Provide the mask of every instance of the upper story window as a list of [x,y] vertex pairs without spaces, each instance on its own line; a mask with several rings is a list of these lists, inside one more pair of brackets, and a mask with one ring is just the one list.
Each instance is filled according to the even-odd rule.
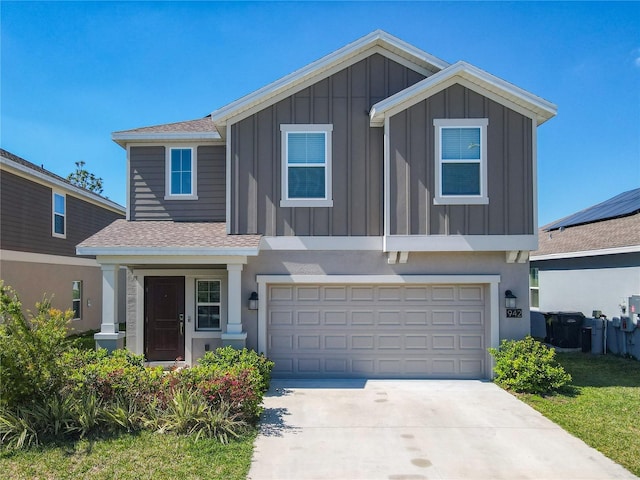
[[197,194],[196,190],[197,182],[197,174],[195,152],[195,148],[167,147],[166,170],[166,183],[165,199],[178,199],[193,200],[197,199]]
[[53,191],[52,202],[52,235],[55,237],[66,238],[66,195],[54,192]]
[[308,125],[281,125],[282,139],[282,195],[280,206],[285,207],[333,207],[331,177],[332,125],[328,124],[310,124]]
[[434,119],[435,133],[436,190],[433,204],[488,204],[487,187],[487,147],[486,143],[488,119]]

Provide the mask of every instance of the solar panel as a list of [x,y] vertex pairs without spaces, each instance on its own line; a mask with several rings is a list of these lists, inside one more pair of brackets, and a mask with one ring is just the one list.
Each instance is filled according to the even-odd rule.
[[574,226],[629,215],[640,212],[640,187],[620,194],[610,199],[564,218],[545,227],[545,231],[555,230],[560,228]]

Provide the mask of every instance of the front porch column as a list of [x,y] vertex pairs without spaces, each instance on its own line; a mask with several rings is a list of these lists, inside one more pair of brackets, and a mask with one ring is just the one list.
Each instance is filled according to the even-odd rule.
[[227,264],[228,274],[227,293],[227,331],[221,335],[222,341],[224,346],[230,345],[235,348],[245,348],[247,333],[243,331],[242,322],[241,276],[243,264]]
[[110,351],[123,347],[125,334],[124,332],[119,332],[118,315],[118,281],[119,265],[102,265],[102,320],[100,332],[96,333],[94,336],[97,348],[104,348]]

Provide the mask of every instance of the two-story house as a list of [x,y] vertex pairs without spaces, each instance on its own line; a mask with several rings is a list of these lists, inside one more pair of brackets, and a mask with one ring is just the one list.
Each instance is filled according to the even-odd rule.
[[[78,253],[96,255],[110,285],[119,265],[128,267],[127,347],[153,361],[172,361],[180,356],[190,364],[206,351],[223,344],[244,345],[266,354],[276,362],[274,374],[281,376],[475,378],[491,376],[487,347],[496,346],[502,338],[520,338],[528,333],[528,253],[537,248],[536,189],[536,128],[557,113],[555,105],[464,62],[449,64],[382,31],[376,31],[200,119],[113,133],[113,139],[127,151],[127,220],[119,220],[78,246]],[[507,318],[504,301],[507,290],[524,312],[522,318]],[[102,339],[116,342],[122,335],[105,314]],[[116,309],[116,298],[105,289],[106,314]]]
[[[114,221],[125,217],[125,208],[88,190],[77,187],[67,180],[8,151],[0,149],[0,278],[18,292],[25,311],[35,311],[35,303],[43,300],[44,296],[51,299],[53,306],[62,310],[72,309],[74,314],[69,327],[76,332],[100,328],[102,308],[102,275],[100,266],[92,256],[76,257],[75,247],[78,243],[102,229]],[[124,305],[114,318],[125,318]]]

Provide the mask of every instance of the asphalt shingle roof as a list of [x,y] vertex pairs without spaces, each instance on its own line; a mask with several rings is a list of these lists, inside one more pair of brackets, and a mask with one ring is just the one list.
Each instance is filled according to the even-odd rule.
[[214,124],[210,116],[199,119],[165,124],[150,126],[115,132],[113,134],[123,134],[168,133],[211,133],[216,132]]
[[539,247],[537,251],[531,253],[532,257],[554,254],[610,249],[637,246],[640,250],[640,212],[638,214],[559,229],[560,230],[547,231],[545,226],[539,230]]
[[160,248],[173,249],[203,248],[220,249],[258,248],[261,235],[227,235],[226,230],[226,224],[222,222],[182,222],[160,221],[136,221],[116,220],[104,229],[80,243],[77,247],[100,248],[129,248],[133,249],[142,248],[156,249]]

